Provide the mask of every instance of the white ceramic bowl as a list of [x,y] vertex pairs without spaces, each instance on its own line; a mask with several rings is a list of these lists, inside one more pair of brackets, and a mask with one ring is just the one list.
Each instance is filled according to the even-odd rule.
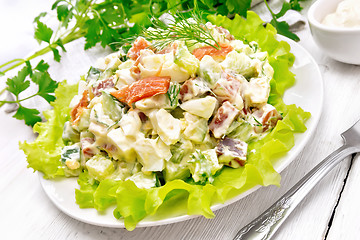
[[317,0],[310,8],[308,12],[308,19],[312,35],[315,41],[320,48],[326,54],[332,58],[339,61],[346,63],[360,65],[360,28],[349,28],[331,27],[324,25],[321,23],[324,18],[327,14],[335,12],[338,4],[344,0]]

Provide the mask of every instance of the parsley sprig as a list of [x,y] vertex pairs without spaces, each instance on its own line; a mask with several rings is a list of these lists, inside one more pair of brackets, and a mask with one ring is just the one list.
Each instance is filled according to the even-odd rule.
[[283,3],[281,10],[276,14],[273,12],[268,3],[267,0],[264,0],[266,6],[272,17],[272,20],[269,22],[278,30],[276,31],[280,34],[296,41],[299,41],[300,39],[296,34],[290,31],[290,27],[287,22],[283,21],[279,21],[278,19],[285,15],[286,12],[291,9],[295,10],[300,11],[302,8],[298,2],[302,0],[290,0],[289,2],[285,1]]
[[[41,121],[40,112],[36,109],[28,108],[23,106],[22,103],[27,100],[37,96],[41,97],[49,103],[55,100],[55,96],[53,94],[58,85],[58,83],[51,78],[48,72],[49,65],[42,60],[33,68],[28,60],[25,65],[18,73],[18,75],[7,79],[6,83],[7,87],[6,89],[15,97],[15,101],[8,100],[4,100],[0,101],[0,106],[6,104],[12,104],[14,103],[18,105],[18,108],[16,112],[13,117],[20,120],[25,120],[25,124],[33,127],[36,122]],[[38,86],[37,92],[29,96],[22,98],[19,95],[30,87],[31,82]]]

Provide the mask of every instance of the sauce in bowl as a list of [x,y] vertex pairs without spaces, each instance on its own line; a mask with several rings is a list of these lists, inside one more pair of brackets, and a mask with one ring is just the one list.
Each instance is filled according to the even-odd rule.
[[330,14],[326,15],[322,23],[323,24],[327,26],[335,27],[348,28],[356,28],[360,27],[360,1],[358,0],[345,0],[341,2],[340,2],[335,12]]

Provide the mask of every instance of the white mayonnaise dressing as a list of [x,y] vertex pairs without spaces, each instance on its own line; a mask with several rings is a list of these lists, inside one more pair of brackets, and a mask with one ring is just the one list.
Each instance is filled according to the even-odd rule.
[[323,24],[328,26],[337,27],[349,28],[360,27],[360,0],[345,0],[341,2],[340,2],[335,12],[333,13],[328,14],[324,19],[322,23]]

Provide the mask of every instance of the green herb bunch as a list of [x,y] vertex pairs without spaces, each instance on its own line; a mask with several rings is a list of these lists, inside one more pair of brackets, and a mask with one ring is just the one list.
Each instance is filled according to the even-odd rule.
[[[35,28],[34,37],[43,47],[27,58],[21,59],[15,59],[0,65],[0,76],[17,67],[25,65],[16,76],[7,80],[5,89],[0,90],[0,95],[10,91],[15,100],[0,100],[0,107],[6,104],[18,104],[18,109],[13,117],[24,120],[27,125],[33,126],[36,122],[41,120],[39,110],[26,108],[22,105],[24,101],[36,96],[41,96],[49,103],[54,100],[53,94],[57,86],[56,82],[51,78],[48,72],[49,65],[42,60],[32,69],[30,61],[51,51],[55,61],[61,61],[61,52],[66,52],[66,44],[81,38],[85,38],[84,49],[88,49],[98,44],[104,47],[109,46],[114,51],[134,37],[142,34],[144,29],[150,27],[163,26],[159,18],[162,14],[171,12],[175,17],[177,12],[182,12],[181,18],[188,16],[195,9],[203,14],[205,18],[210,14],[219,14],[231,17],[236,13],[246,18],[246,13],[250,8],[252,0],[171,0],[167,1],[159,0],[137,0],[133,1],[121,0],[56,0],[52,6],[51,11],[55,13],[58,21],[55,27],[46,26],[45,19],[51,12],[42,12],[34,20]],[[278,19],[290,9],[302,10],[298,0],[285,1],[280,12],[276,14],[269,7],[266,0],[264,0],[273,18],[271,22],[277,29],[279,33],[295,40],[300,39],[289,30],[289,25],[285,22],[279,22]],[[189,24],[184,21],[178,21],[184,25],[176,25],[177,35],[186,40],[194,37],[191,31],[199,25]],[[31,81],[38,86],[38,93],[21,99],[19,95],[29,88]],[[206,28],[196,29],[204,32],[200,35],[211,39],[206,30]],[[174,33],[163,37],[170,41],[174,40]],[[201,42],[210,42],[200,38],[195,40]],[[158,38],[160,35],[147,37]]]

